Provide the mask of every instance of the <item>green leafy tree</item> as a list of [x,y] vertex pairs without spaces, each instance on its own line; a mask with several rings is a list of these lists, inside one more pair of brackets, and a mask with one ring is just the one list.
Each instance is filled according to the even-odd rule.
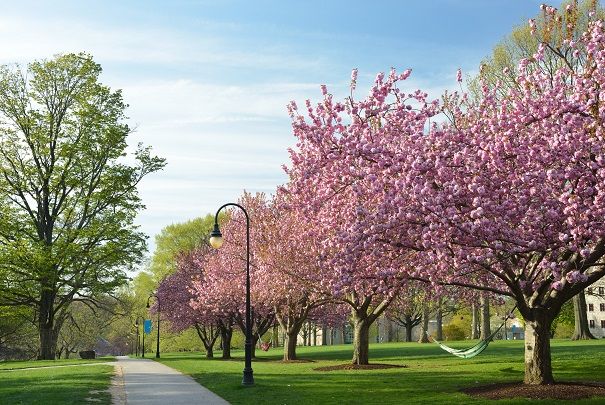
[[126,281],[125,271],[140,262],[145,249],[145,237],[133,223],[136,213],[144,207],[138,195],[137,186],[143,177],[162,168],[165,160],[151,155],[150,149],[139,146],[131,158],[126,156],[127,138],[131,130],[124,122],[126,105],[119,90],[113,91],[99,82],[101,67],[87,54],[67,54],[29,64],[26,72],[18,66],[4,66],[0,68],[0,209],[0,271],[5,277],[0,295],[0,305],[35,307],[40,341],[39,358],[54,359],[59,332],[73,300],[94,303],[100,295],[109,294]]
[[214,217],[209,214],[207,216],[193,219],[182,223],[172,224],[163,228],[159,235],[155,235],[156,248],[153,254],[150,265],[150,271],[153,275],[157,284],[168,275],[173,273],[176,269],[177,259],[179,254],[188,252],[207,242],[214,223]]

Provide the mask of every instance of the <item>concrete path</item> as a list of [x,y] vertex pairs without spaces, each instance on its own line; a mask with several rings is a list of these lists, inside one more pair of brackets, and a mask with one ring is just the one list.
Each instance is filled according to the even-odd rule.
[[125,400],[125,404],[170,405],[193,405],[197,404],[218,405],[227,405],[229,403],[196,382],[192,378],[158,362],[146,359],[136,359],[119,356],[117,366],[121,371],[123,381],[124,395],[119,395],[120,399],[114,397],[114,403],[119,403]]

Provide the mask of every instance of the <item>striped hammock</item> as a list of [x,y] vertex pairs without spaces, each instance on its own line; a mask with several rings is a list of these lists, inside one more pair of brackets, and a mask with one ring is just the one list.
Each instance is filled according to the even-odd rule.
[[476,356],[482,352],[487,348],[489,344],[504,325],[503,322],[493,333],[489,335],[486,339],[482,340],[475,345],[469,348],[465,349],[456,349],[449,347],[442,342],[438,341],[431,337],[433,341],[437,344],[444,350],[458,357],[466,359],[471,358]]

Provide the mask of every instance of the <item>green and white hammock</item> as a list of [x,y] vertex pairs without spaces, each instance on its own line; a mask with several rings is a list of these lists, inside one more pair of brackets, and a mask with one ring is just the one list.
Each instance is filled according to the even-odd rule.
[[458,357],[466,359],[472,358],[478,355],[485,350],[496,335],[502,328],[505,324],[508,319],[513,315],[514,308],[505,319],[503,323],[493,332],[486,338],[482,340],[475,345],[469,348],[465,349],[456,349],[449,347],[443,343],[433,338],[427,334],[430,338],[444,350]]
[[466,349],[455,349],[447,346],[443,343],[432,338],[433,341],[437,344],[444,350],[458,357],[466,359],[471,358],[476,356],[486,349],[495,336],[500,330],[504,324],[504,323],[499,327],[491,334],[485,339],[480,341],[476,345]]

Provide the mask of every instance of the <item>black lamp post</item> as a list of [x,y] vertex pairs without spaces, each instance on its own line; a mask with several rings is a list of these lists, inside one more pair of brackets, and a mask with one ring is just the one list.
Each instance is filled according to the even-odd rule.
[[246,265],[246,326],[245,353],[245,366],[243,372],[243,376],[242,385],[246,386],[250,386],[254,385],[253,371],[252,366],[252,341],[251,318],[250,289],[250,220],[247,212],[241,205],[234,203],[228,203],[221,206],[216,212],[214,228],[211,234],[210,243],[212,247],[217,249],[221,247],[223,243],[223,239],[218,224],[218,216],[220,211],[224,208],[230,206],[234,206],[239,208],[244,212],[246,219],[246,252],[247,256]]
[[135,357],[138,357],[139,349],[139,329],[138,318],[135,320],[135,324],[133,325],[136,329],[135,340],[136,338],[134,347],[135,353]]
[[156,353],[155,357],[160,359],[160,312],[161,310],[160,301],[159,297],[155,294],[152,293],[148,298],[147,303],[147,308],[150,308],[150,300],[152,297],[156,297],[157,302],[158,306],[157,315],[157,338],[156,349]]
[[[137,354],[136,354],[138,357],[139,337],[139,319],[140,317],[143,321],[143,327],[144,325],[144,318],[138,315],[135,321],[135,325],[137,330]],[[145,337],[145,332],[143,331],[142,335],[142,339],[141,354],[144,359],[145,356],[145,349],[144,345]]]

